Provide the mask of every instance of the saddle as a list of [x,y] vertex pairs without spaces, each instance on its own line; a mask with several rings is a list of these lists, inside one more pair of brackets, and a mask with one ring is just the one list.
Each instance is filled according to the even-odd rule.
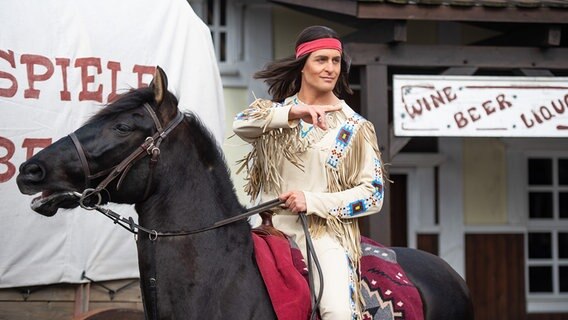
[[[256,260],[278,319],[291,320],[308,319],[311,313],[310,293],[308,283],[308,270],[304,259],[297,245],[283,233],[272,225],[272,213],[268,211],[260,214],[262,221],[261,225],[253,230],[252,234],[254,242]],[[419,292],[396,261],[396,255],[394,251],[370,239],[361,237],[361,246],[363,253],[360,263],[360,288],[363,301],[362,316],[364,320],[424,320],[422,301]]]

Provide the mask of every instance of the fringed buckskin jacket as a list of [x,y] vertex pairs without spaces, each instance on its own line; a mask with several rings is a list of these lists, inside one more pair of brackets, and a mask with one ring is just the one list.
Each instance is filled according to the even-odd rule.
[[[302,103],[295,95],[280,103],[258,99],[236,117],[233,124],[233,130],[240,137],[252,145],[252,151],[242,159],[239,171],[246,170],[246,179],[245,190],[252,199],[262,202],[277,198],[280,193],[295,190],[303,191],[305,196],[310,225],[310,233],[315,239],[324,232],[334,235],[338,241],[345,249],[355,270],[358,270],[361,255],[359,230],[357,218],[378,212],[382,206],[384,194],[383,167],[373,124],[354,112],[343,100],[339,102],[343,108],[339,111],[326,113],[328,129],[323,130],[301,120],[288,120],[289,110]],[[303,243],[303,231],[295,214],[280,208],[274,218],[274,226],[293,237],[297,244]]]

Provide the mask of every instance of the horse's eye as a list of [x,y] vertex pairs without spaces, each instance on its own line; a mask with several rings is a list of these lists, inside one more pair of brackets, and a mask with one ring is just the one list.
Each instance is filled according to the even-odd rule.
[[116,130],[118,133],[125,134],[130,132],[133,131],[133,128],[128,125],[123,123],[118,123],[120,124],[115,125],[114,130]]

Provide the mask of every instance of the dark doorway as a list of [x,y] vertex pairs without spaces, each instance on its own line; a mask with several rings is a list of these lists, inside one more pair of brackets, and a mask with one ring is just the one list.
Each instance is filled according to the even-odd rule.
[[407,216],[407,182],[408,178],[406,174],[390,174],[390,179],[394,182],[389,184],[387,191],[390,195],[391,215],[391,242],[392,246],[397,246],[408,247],[408,238],[407,231],[408,227]]

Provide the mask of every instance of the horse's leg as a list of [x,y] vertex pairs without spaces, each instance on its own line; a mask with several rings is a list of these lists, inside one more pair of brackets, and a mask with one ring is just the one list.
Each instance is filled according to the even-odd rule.
[[407,248],[391,248],[397,253],[397,260],[406,273],[408,278],[415,284],[419,291],[423,301],[424,315],[427,320],[461,319],[466,320],[473,320],[473,305],[470,297],[469,290],[465,282],[458,273],[454,270],[443,260],[439,257],[423,251]]

